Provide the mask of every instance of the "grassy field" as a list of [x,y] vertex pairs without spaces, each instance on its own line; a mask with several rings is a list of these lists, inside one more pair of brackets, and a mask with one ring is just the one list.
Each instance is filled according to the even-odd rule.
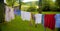
[[42,12],[42,14],[60,14],[60,12]]
[[[31,26],[30,25],[29,21],[24,21],[19,17],[21,16],[16,16],[16,18],[10,22],[6,23],[2,25],[2,31],[44,31],[44,28],[42,24],[38,24],[38,27],[33,26],[35,25]],[[46,31],[53,31],[51,30],[47,28]],[[43,14],[45,13],[47,12],[43,12]]]
[[[38,27],[33,26],[35,25],[31,26],[30,27],[29,21],[25,21],[21,20],[21,19],[18,15],[15,20],[13,20],[10,22],[2,25],[2,31],[44,31],[44,28],[42,24],[39,24]],[[51,31],[52,30],[47,29],[47,31]]]

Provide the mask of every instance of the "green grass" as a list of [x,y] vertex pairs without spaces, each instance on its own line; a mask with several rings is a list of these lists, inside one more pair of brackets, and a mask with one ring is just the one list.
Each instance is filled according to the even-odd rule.
[[60,12],[42,12],[42,14],[60,14]]
[[[33,26],[35,25],[31,26],[30,25],[29,21],[23,21],[18,15],[15,19],[8,23],[2,25],[2,31],[44,31],[44,28],[42,24],[38,24],[38,27]],[[52,31],[48,29],[47,29],[47,31]]]

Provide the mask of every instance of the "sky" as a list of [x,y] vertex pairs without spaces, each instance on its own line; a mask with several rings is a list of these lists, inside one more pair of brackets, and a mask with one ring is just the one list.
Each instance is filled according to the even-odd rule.
[[6,0],[4,0],[4,3],[6,3]]
[[[27,2],[36,1],[40,1],[38,0],[24,0],[21,2]],[[55,2],[55,0],[51,0],[54,2]],[[6,3],[6,0],[3,1]]]
[[24,0],[21,2],[28,2],[35,1],[39,1],[37,0]]
[[[35,1],[39,1],[37,0],[24,0],[21,2],[28,2]],[[4,0],[4,3],[6,3],[6,0]]]
[[56,0],[53,0],[54,3]]

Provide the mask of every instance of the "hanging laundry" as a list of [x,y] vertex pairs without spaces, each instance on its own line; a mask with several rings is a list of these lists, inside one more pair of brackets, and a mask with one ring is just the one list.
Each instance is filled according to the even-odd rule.
[[9,22],[11,20],[10,15],[10,8],[7,6],[5,6],[5,21]]
[[31,17],[31,13],[29,12],[21,11],[21,17],[23,21],[25,20],[30,21]]
[[42,19],[42,14],[36,14],[35,17],[35,23],[37,24],[41,23]]
[[24,16],[25,18],[25,20],[30,21],[31,17],[31,13],[29,12],[25,12]]
[[16,16],[16,9],[14,9],[14,13]]
[[42,25],[44,25],[44,15],[42,15]]
[[45,14],[44,19],[44,26],[49,28],[53,30],[54,28],[55,30],[55,16],[54,18],[55,14]]
[[56,24],[56,28],[60,28],[60,14],[56,14],[55,16]]
[[11,20],[15,19],[14,12],[14,10],[11,6],[10,9],[10,14]]
[[21,13],[21,9],[20,11],[19,6],[15,6],[14,9],[14,13],[15,15],[19,15],[20,17]]
[[24,22],[25,19],[25,11],[21,11],[21,17]]
[[14,14],[16,15],[20,15],[21,14],[21,10],[14,10]]

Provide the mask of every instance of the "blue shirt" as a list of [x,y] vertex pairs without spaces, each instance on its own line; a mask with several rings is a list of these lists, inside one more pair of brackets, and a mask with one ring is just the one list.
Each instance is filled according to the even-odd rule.
[[56,24],[56,28],[60,28],[60,14],[56,14],[55,16]]

